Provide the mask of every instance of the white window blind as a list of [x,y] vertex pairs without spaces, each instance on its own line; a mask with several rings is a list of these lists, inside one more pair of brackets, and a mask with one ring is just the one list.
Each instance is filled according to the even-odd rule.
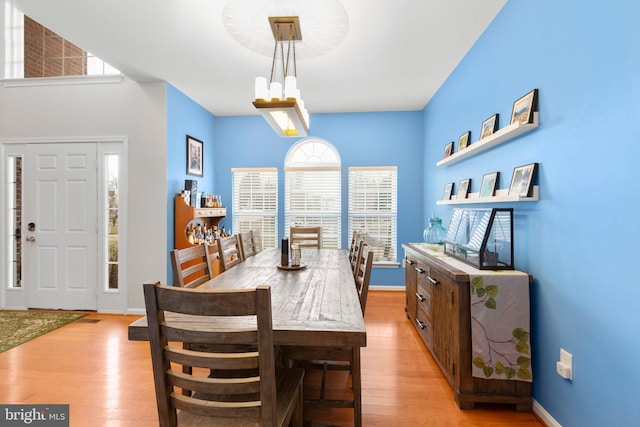
[[339,248],[341,241],[341,179],[340,168],[286,168],[285,173],[285,229],[288,236],[290,226],[321,226],[321,242],[323,247],[330,248]]
[[349,167],[349,237],[356,230],[374,252],[374,263],[379,264],[397,264],[397,166],[389,167]]
[[232,168],[233,180],[233,220],[232,225],[234,233],[240,233],[252,230],[256,241],[257,250],[278,247],[277,241],[278,195],[278,173],[277,168]]

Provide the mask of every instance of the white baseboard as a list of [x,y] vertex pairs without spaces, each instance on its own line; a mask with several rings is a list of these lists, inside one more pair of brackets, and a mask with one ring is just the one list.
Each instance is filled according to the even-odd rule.
[[369,289],[369,290],[390,291],[400,291],[404,292],[405,291],[405,287],[404,285],[400,286],[386,285],[371,285]]
[[561,424],[556,421],[534,398],[532,405],[532,411],[545,423],[547,427],[562,427]]

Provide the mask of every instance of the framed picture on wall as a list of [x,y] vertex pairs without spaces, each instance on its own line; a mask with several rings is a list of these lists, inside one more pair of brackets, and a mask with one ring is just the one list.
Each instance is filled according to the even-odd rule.
[[538,89],[534,89],[514,102],[511,118],[511,124],[518,123],[533,123],[533,112],[537,110],[537,97]]
[[452,182],[445,184],[444,188],[443,197],[442,199],[445,200],[450,200],[453,192],[453,187],[454,183]]
[[449,143],[445,146],[443,157],[444,158],[450,157],[453,152],[454,143],[453,141]]
[[188,135],[186,137],[187,159],[187,174],[203,177],[203,142]]
[[498,127],[498,122],[499,114],[495,114],[489,118],[482,123],[481,129],[480,140],[494,134]]
[[459,182],[457,196],[456,194],[456,199],[463,199],[467,198],[470,190],[471,179],[464,179]]
[[537,169],[537,163],[533,163],[521,166],[514,168],[514,169],[508,195],[515,195],[523,197],[531,197],[533,190],[533,182]]
[[493,172],[485,175],[483,177],[479,195],[479,197],[490,197],[495,195],[495,192],[499,178],[499,172]]
[[465,148],[469,145],[471,132],[469,130],[459,137],[458,144],[458,151],[459,151]]

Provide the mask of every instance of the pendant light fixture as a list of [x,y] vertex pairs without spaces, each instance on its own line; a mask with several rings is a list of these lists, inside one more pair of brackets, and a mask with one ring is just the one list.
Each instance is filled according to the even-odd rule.
[[302,40],[298,16],[286,16],[284,17],[269,17],[269,21],[275,40],[271,71],[269,81],[264,77],[257,77],[255,81],[255,99],[253,104],[258,111],[278,134],[283,137],[301,137],[309,135],[309,115],[305,108],[297,85],[295,43]]

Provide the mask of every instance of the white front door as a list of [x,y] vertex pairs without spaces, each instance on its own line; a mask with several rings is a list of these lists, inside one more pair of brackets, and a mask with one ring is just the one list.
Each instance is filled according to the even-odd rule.
[[97,193],[96,143],[69,143],[65,144],[29,144],[27,149],[24,174],[23,221],[25,282],[28,293],[28,308],[97,310]]

